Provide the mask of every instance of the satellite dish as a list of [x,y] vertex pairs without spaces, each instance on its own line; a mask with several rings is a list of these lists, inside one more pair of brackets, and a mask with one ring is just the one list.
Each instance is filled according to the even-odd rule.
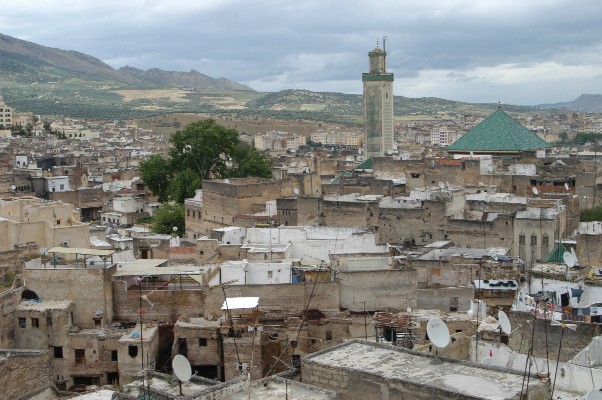
[[230,182],[230,180],[228,179],[224,179],[224,183],[229,184]]
[[502,332],[506,334],[510,334],[512,332],[511,328],[511,324],[509,319],[506,313],[502,311],[498,311],[498,318],[500,326]]
[[299,195],[300,192],[298,188],[294,188],[293,191],[295,195]]
[[44,247],[43,247],[39,249],[40,254],[42,255],[46,255],[46,254],[48,251],[48,249]]
[[174,357],[172,364],[172,368],[174,373],[180,382],[187,382],[191,379],[192,375],[192,371],[191,366],[187,358],[180,354],[179,354]]
[[602,400],[602,392],[597,390],[592,390],[588,392],[584,398],[584,400]]
[[16,185],[11,185],[11,190],[14,191],[16,190]]
[[446,181],[445,184],[447,189],[450,190],[451,188],[451,187],[450,183]]
[[566,183],[564,185],[566,191],[569,191],[569,185],[570,184]]
[[441,190],[445,189],[445,185],[444,182],[440,181],[438,184],[438,185]]
[[449,330],[445,322],[438,318],[433,318],[428,321],[427,326],[427,333],[430,340],[436,347],[440,348],[444,348],[448,346],[450,341],[450,335]]
[[578,260],[574,247],[571,247],[570,252],[571,250],[571,254],[573,257],[576,264],[578,262]]
[[481,361],[482,364],[487,365],[492,365],[493,360],[492,357],[484,357]]
[[538,196],[539,195],[539,191],[536,187],[532,187],[532,192],[534,196]]
[[573,256],[570,252],[564,252],[563,257],[564,262],[566,266],[570,268],[574,267],[575,264],[575,260]]

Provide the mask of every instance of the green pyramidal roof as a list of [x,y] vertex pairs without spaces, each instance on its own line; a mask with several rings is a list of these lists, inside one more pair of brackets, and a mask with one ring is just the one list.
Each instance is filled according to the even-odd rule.
[[448,152],[491,152],[502,153],[511,152],[511,153],[551,147],[548,143],[529,130],[517,121],[500,109],[499,109],[492,114],[452,144],[447,149]]

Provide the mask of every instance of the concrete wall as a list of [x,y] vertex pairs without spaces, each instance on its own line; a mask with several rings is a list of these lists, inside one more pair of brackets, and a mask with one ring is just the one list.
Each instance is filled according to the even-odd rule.
[[417,308],[430,310],[433,309],[437,309],[443,312],[450,312],[454,306],[458,312],[463,312],[470,309],[474,291],[472,286],[465,287],[450,287],[431,289],[417,289]]

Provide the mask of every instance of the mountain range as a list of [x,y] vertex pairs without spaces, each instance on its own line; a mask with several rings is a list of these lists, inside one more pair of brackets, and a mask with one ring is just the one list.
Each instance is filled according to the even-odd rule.
[[155,68],[144,71],[136,68],[126,66],[116,70],[107,64],[92,56],[75,51],[69,51],[43,46],[6,35],[0,34],[0,82],[13,81],[19,83],[32,83],[55,82],[68,77],[86,78],[93,81],[107,80],[130,85],[158,87],[189,87],[209,89],[232,90],[253,90],[247,86],[221,78],[213,78],[196,71],[185,72],[165,71]]
[[[87,118],[143,118],[148,116],[171,113],[220,113],[245,118],[307,119],[362,124],[363,102],[361,95],[293,90],[286,90],[274,93],[260,93],[245,85],[222,78],[213,78],[194,70],[188,72],[166,71],[156,68],[143,70],[128,66],[115,69],[97,58],[80,52],[57,49],[0,34],[0,92],[6,103],[20,111],[28,111],[43,115],[58,115]],[[411,98],[395,96],[395,115],[424,114],[430,115],[451,114],[463,115],[470,114],[488,115],[497,105],[468,103],[436,98]],[[602,112],[602,95],[586,94],[571,102],[525,106],[504,105],[505,109],[515,112],[530,112],[561,108],[565,110],[584,112]]]

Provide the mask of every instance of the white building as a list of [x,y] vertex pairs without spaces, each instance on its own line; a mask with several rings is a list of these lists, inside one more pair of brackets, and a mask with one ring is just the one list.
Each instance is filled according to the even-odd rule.
[[66,192],[71,190],[69,183],[69,176],[55,176],[53,177],[46,177],[45,180],[46,184],[46,188],[45,188],[47,192]]

